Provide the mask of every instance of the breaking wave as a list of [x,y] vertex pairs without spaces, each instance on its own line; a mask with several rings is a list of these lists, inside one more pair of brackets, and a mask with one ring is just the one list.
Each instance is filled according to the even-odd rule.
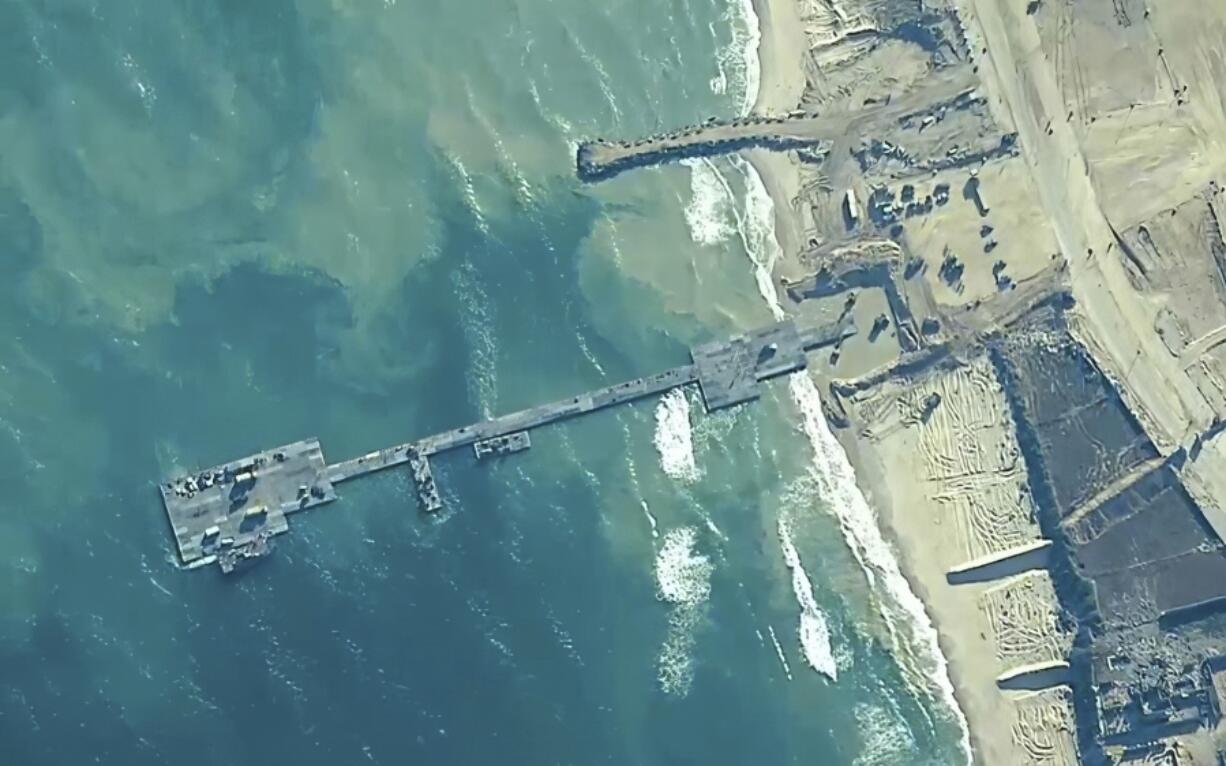
[[690,403],[683,389],[673,389],[659,399],[655,412],[656,427],[653,442],[660,456],[661,469],[671,478],[688,483],[695,481],[701,476],[697,466],[694,451],[690,417]]
[[858,488],[850,461],[825,420],[816,386],[806,373],[796,373],[789,378],[789,387],[793,400],[801,414],[803,428],[814,450],[813,462],[821,496],[838,517],[845,539],[878,597],[877,607],[890,636],[893,652],[911,681],[918,679],[936,692],[953,715],[960,729],[963,749],[970,763],[969,733],[965,717],[956,701],[946,659],[940,650],[935,629],[918,598],[903,575],[892,550],[882,535],[876,514]]
[[854,766],[902,766],[916,763],[915,751],[916,743],[913,734],[901,719],[882,706],[865,703],[855,705],[855,717],[859,727],[859,733],[864,747],[854,760]]
[[792,540],[790,519],[786,514],[778,518],[777,529],[785,562],[792,575],[792,588],[801,610],[798,634],[803,653],[809,666],[833,681],[837,681],[838,669],[832,649],[829,630],[824,616],[816,602],[809,577],[801,562]]
[[668,531],[656,558],[655,571],[658,599],[674,605],[692,606],[704,603],[710,595],[710,579],[713,567],[708,557],[694,551],[698,531],[693,527],[682,527]]
[[741,0],[729,4],[724,19],[729,22],[732,38],[728,45],[720,50],[716,58],[717,74],[710,81],[711,92],[722,95],[731,91],[739,94],[741,99],[740,114],[745,115],[749,113],[756,101],[760,86],[760,65],[758,52],[761,36],[759,22],[751,0]]
[[693,241],[699,245],[712,246],[725,241],[734,233],[733,220],[733,206],[735,202],[731,191],[711,160],[700,159],[687,159],[682,162],[690,171],[691,197],[683,212]]
[[693,527],[682,527],[668,531],[655,560],[655,573],[657,598],[671,606],[668,621],[668,632],[657,661],[659,683],[665,693],[684,697],[688,692],[693,679],[693,665],[692,652],[695,630],[704,615],[704,608],[710,594],[713,565],[708,557],[696,552],[697,530]]

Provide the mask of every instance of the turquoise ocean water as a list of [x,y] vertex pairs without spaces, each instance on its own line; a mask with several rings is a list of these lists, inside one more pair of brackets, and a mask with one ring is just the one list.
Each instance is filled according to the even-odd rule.
[[781,381],[759,405],[708,418],[690,393],[636,405],[538,432],[530,453],[479,468],[464,454],[440,459],[437,470],[449,511],[424,519],[400,472],[341,485],[341,502],[297,517],[270,560],[239,578],[178,570],[154,483],[163,476],[314,434],[333,460],[685,361],[689,345],[771,320],[754,272],[771,254],[770,205],[746,164],[731,160],[635,172],[594,187],[575,181],[574,142],[595,135],[629,136],[743,110],[755,87],[754,17],[738,0],[449,0],[2,1],[0,9],[0,763],[9,764],[590,764],[940,764],[964,762],[960,727],[882,556],[797,423],[796,395]]

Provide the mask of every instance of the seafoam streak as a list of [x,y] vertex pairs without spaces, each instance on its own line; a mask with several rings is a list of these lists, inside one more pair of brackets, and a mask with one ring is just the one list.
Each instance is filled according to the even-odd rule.
[[803,653],[809,666],[833,681],[837,681],[837,666],[832,650],[829,630],[824,615],[818,606],[813,593],[812,584],[793,543],[790,518],[786,514],[780,516],[777,523],[777,530],[786,565],[791,572],[793,592],[801,608],[798,634]]
[[760,74],[759,47],[761,36],[759,21],[754,8],[752,0],[735,0],[729,5],[725,18],[731,23],[732,37],[730,44],[717,55],[718,76],[712,80],[712,91],[718,93],[728,92],[729,88],[740,91],[741,98],[740,113],[744,115],[748,114],[756,102],[760,85]]
[[789,681],[793,680],[791,669],[781,645],[774,630],[773,626],[768,626],[768,630],[771,642],[784,672],[785,676]]
[[862,749],[856,756],[852,766],[895,766],[899,764],[912,764],[917,762],[915,755],[916,743],[913,735],[896,711],[892,711],[880,705],[864,703],[855,705],[855,714],[862,740]]
[[713,565],[708,557],[696,552],[697,530],[693,527],[681,527],[667,532],[655,561],[657,598],[671,605],[668,633],[658,658],[658,676],[661,687],[668,694],[684,696],[688,693],[693,677],[692,651],[694,643],[694,632],[704,613],[704,608],[710,594]]

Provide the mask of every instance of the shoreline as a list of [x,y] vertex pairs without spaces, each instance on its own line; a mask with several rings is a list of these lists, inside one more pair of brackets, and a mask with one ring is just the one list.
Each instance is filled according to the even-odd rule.
[[[750,112],[757,114],[778,114],[794,108],[800,102],[806,83],[805,73],[799,63],[804,54],[806,45],[796,0],[751,0],[759,31],[757,56],[759,65],[758,91]],[[799,252],[803,237],[799,229],[797,216],[792,213],[793,202],[800,192],[800,179],[797,165],[790,154],[756,150],[744,153],[764,185],[774,205],[775,236],[786,260]]]
[[[962,731],[968,763],[979,763],[996,748],[988,744],[1000,738],[1009,739],[1011,733],[1007,721],[988,725],[993,712],[983,701],[983,693],[997,690],[973,690],[967,682],[967,669],[958,649],[966,637],[935,617],[934,594],[930,585],[918,576],[913,557],[925,545],[921,539],[909,540],[895,521],[896,510],[878,454],[865,452],[865,446],[845,431],[831,430],[853,469],[856,487],[864,497],[910,591],[920,600],[945,664],[942,670],[953,691],[953,709],[949,712]],[[796,0],[751,0],[759,25],[758,56],[760,63],[759,90],[751,112],[761,114],[779,114],[797,108],[807,82],[801,62],[806,45]],[[773,268],[770,276],[777,293],[780,288],[779,268],[795,260],[803,245],[804,236],[794,206],[800,191],[800,171],[797,160],[790,154],[751,150],[745,156],[762,182],[774,206],[775,236],[783,257]],[[934,698],[941,696],[933,689]]]

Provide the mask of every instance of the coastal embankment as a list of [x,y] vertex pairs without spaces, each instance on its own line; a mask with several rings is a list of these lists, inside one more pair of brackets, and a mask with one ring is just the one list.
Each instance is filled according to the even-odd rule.
[[782,117],[768,116],[747,116],[728,121],[711,120],[703,124],[633,141],[617,140],[600,140],[583,143],[577,151],[577,171],[580,178],[587,181],[603,180],[633,168],[719,154],[726,154],[743,149],[762,148],[778,152],[815,146],[827,138],[828,124],[813,115],[797,114]]

